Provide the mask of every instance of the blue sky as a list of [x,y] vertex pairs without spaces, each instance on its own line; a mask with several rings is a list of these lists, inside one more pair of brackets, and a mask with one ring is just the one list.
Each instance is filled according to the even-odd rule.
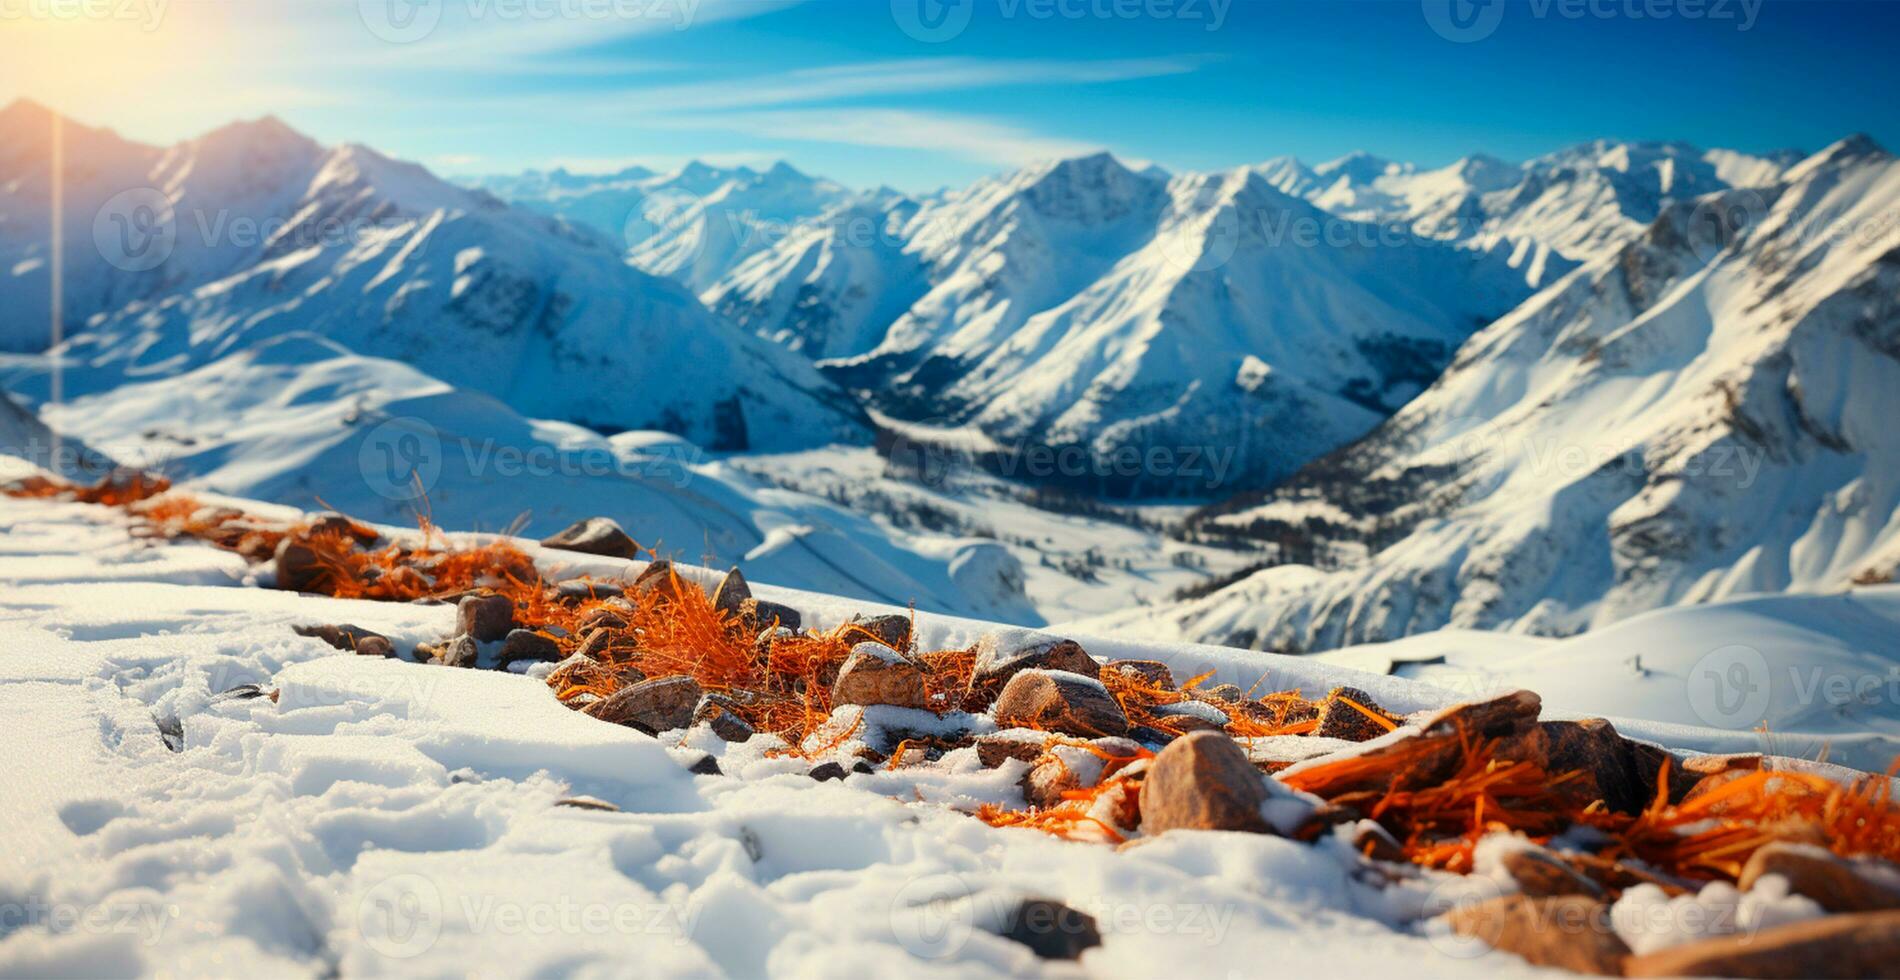
[[[1754,151],[1818,147],[1856,130],[1900,146],[1900,62],[1888,50],[1900,33],[1900,4],[1794,0],[1486,0],[1112,0],[115,0],[120,16],[78,22],[53,16],[0,18],[0,100],[23,94],[137,138],[166,143],[234,119],[273,113],[324,141],[359,141],[458,175],[557,165],[599,170],[636,162],[665,167],[696,157],[724,163],[785,160],[854,185],[931,189],[1049,156],[1103,149],[1176,168],[1223,168],[1288,152],[1314,163],[1358,149],[1434,165],[1477,150],[1516,160],[1590,138],[1677,139]],[[50,0],[5,0],[16,10]]]

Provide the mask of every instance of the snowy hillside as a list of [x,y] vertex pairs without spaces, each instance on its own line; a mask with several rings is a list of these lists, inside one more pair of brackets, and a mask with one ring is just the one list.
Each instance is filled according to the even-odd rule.
[[625,245],[635,265],[655,275],[673,278],[697,293],[705,290],[751,256],[774,246],[797,223],[858,196],[839,184],[806,175],[783,161],[762,171],[747,167],[722,168],[695,161],[664,175],[637,166],[608,175],[577,175],[564,170],[479,179],[471,183],[525,209],[582,223]]
[[[69,182],[67,220],[70,253],[67,360],[73,391],[84,393],[186,370],[289,332],[317,332],[361,354],[403,360],[458,386],[483,391],[532,416],[570,420],[605,429],[664,429],[715,449],[800,447],[866,439],[863,413],[802,358],[736,330],[708,312],[684,288],[625,266],[618,248],[590,231],[509,208],[490,195],[445,184],[423,169],[354,145],[325,149],[269,119],[229,127],[158,153],[92,132],[83,137],[100,145]],[[6,164],[25,177],[1,185],[0,215],[37,220],[48,162],[41,140]],[[94,243],[93,226],[113,232],[118,219],[157,224],[123,229],[128,253]],[[36,265],[10,279],[8,290],[46,290],[44,275]],[[20,349],[45,339],[33,322],[7,318]],[[28,225],[21,254],[45,252],[45,230]],[[8,110],[7,125],[41,122],[24,103]],[[30,380],[16,379],[16,390],[39,397]]]
[[1275,649],[1321,649],[1457,626],[1565,635],[1655,608],[1759,592],[1837,590],[1857,581],[1887,581],[1900,561],[1900,449],[1881,393],[1900,385],[1895,210],[1900,207],[1900,162],[1863,138],[1838,143],[1788,169],[1779,184],[1676,204],[1618,254],[1579,270],[1467,342],[1442,379],[1362,442],[1322,462],[1273,495],[1240,499],[1202,515],[1206,528],[1273,535],[1323,501],[1338,515],[1317,537],[1369,546],[1377,553],[1332,572],[1295,565],[1269,568],[1221,592],[1164,612],[1131,614],[1152,633]]

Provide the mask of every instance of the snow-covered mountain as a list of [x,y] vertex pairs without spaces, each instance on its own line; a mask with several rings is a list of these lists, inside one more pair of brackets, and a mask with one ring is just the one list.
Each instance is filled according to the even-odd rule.
[[[69,124],[67,227],[69,331],[85,325],[64,350],[75,392],[97,391],[125,380],[174,374],[287,332],[317,332],[361,354],[405,360],[450,383],[492,394],[528,416],[564,419],[606,430],[663,429],[713,449],[784,448],[866,439],[863,412],[803,358],[731,327],[676,284],[627,266],[619,246],[586,228],[510,207],[486,192],[464,189],[359,145],[325,148],[270,119],[231,126],[160,152]],[[22,142],[26,150],[1,158],[11,175],[0,197],[5,242],[13,267],[7,299],[48,288],[42,267],[31,264],[47,250],[44,142]],[[9,108],[0,142],[11,147],[14,126],[37,132],[44,110]],[[8,317],[12,346],[32,349],[45,335]]]
[[795,224],[858,197],[840,184],[807,175],[782,161],[762,171],[746,167],[720,168],[696,160],[666,174],[636,166],[606,175],[578,175],[563,169],[478,179],[473,184],[529,210],[585,224],[625,245],[635,266],[657,275],[673,278],[697,293],[707,289],[739,264],[783,239]]
[[1372,548],[1372,557],[1331,572],[1296,564],[1269,568],[1206,598],[1134,617],[1156,632],[1274,649],[1313,649],[1402,636],[1449,625],[1565,635],[1649,609],[1757,592],[1827,590],[1891,577],[1900,558],[1900,450],[1888,398],[1900,379],[1900,162],[1864,138],[1854,137],[1796,163],[1774,184],[1670,204],[1635,242],[1569,276],[1468,341],[1438,382],[1363,441],[1325,460],[1267,498],[1242,499],[1203,514],[1204,526],[1271,536],[1319,515],[1318,539]]
[[[1006,457],[1044,450],[1076,462],[1048,478],[1107,493],[1214,493],[1219,487],[1267,483],[1367,430],[1430,381],[1466,335],[1524,298],[1530,290],[1501,257],[1339,218],[1275,189],[1251,170],[1177,176],[1133,171],[1106,153],[1026,168],[931,201],[864,209],[852,226],[884,232],[847,241],[830,218],[747,263],[705,295],[719,309],[760,334],[834,358],[826,369],[895,418],[976,428]],[[1128,454],[1154,450],[1199,460],[1192,473],[1126,465]]]

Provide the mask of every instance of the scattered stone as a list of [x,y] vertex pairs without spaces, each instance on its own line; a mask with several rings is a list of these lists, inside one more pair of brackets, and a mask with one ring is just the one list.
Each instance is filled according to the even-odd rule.
[[689,675],[675,676],[641,681],[620,689],[604,700],[586,709],[586,713],[602,720],[635,728],[651,734],[688,727],[691,723],[694,711],[703,693],[697,681]]
[[212,702],[238,701],[258,699],[268,697],[268,693],[260,685],[253,683],[246,683],[235,686],[212,697]]
[[1499,859],[1503,868],[1519,886],[1520,894],[1530,898],[1545,898],[1569,895],[1583,896],[1600,902],[1607,898],[1604,890],[1599,884],[1580,873],[1560,858],[1541,848],[1527,844],[1505,852]]
[[440,657],[443,664],[450,667],[473,668],[478,667],[479,647],[475,640],[468,635],[458,635],[450,640],[441,650]]
[[621,630],[627,628],[628,622],[612,608],[601,606],[590,610],[580,616],[576,621],[577,632],[582,636],[595,629]]
[[508,597],[500,595],[467,596],[458,603],[456,633],[481,642],[502,641],[514,627],[514,604]]
[[754,728],[738,712],[739,704],[735,699],[722,694],[709,692],[704,694],[694,709],[692,720],[694,726],[707,725],[715,735],[725,741],[739,743],[745,742],[755,734]]
[[706,754],[689,766],[688,771],[697,775],[724,775],[716,757],[710,754]]
[[995,768],[1010,758],[1032,764],[1042,755],[1050,739],[1048,733],[1026,730],[1007,730],[978,736],[974,746],[980,764],[984,769]]
[[1080,645],[1071,640],[1022,631],[986,634],[978,643],[969,689],[977,704],[984,704],[998,696],[1012,678],[1021,671],[1034,669],[1064,671],[1093,679],[1099,678],[1101,667]]
[[1656,782],[1665,761],[1669,761],[1672,778],[1671,801],[1679,801],[1704,777],[1681,768],[1664,749],[1625,739],[1605,718],[1546,722],[1538,726],[1542,741],[1542,762],[1550,772],[1580,771],[1583,775],[1560,788],[1584,805],[1599,799],[1611,810],[1633,816],[1648,807],[1656,797]]
[[1736,886],[1746,892],[1765,874],[1778,874],[1787,880],[1791,892],[1808,897],[1830,913],[1857,913],[1900,909],[1900,870],[1886,862],[1871,858],[1847,859],[1816,846],[1775,842],[1758,849],[1744,867]]
[[1061,903],[1045,899],[1032,898],[1025,900],[1009,914],[999,935],[1028,947],[1038,958],[1054,960],[1076,960],[1085,950],[1102,945],[1102,938],[1094,917]]
[[542,540],[540,544],[545,547],[615,558],[632,559],[639,554],[638,546],[615,521],[605,517],[591,517],[575,523],[557,534]]
[[1398,863],[1410,863],[1402,844],[1387,830],[1375,821],[1369,819],[1357,821],[1352,830],[1352,845],[1355,851],[1369,859]]
[[1667,976],[1713,976],[1747,978],[1826,978],[1891,977],[1900,974],[1900,912],[1886,911],[1831,916],[1676,946],[1627,959],[1624,965],[1626,975],[1634,977]]
[[1245,700],[1246,692],[1236,684],[1227,683],[1216,685],[1203,691],[1204,695],[1217,700],[1229,702],[1237,702]]
[[909,616],[898,614],[886,614],[866,619],[854,616],[852,621],[853,633],[860,631],[888,647],[901,652],[908,652],[911,645],[911,620]]
[[[1040,808],[1050,807],[1062,801],[1066,793],[1098,786],[1106,769],[1105,760],[1086,749],[1057,745],[1037,759],[1023,778],[1021,785],[1027,804]],[[1115,737],[1092,740],[1094,748],[1111,756],[1134,756],[1140,747],[1131,739]]]
[[1273,832],[1261,810],[1269,795],[1265,777],[1249,763],[1246,752],[1228,736],[1214,732],[1195,732],[1174,740],[1155,757],[1140,790],[1141,827],[1146,834],[1157,835],[1172,829],[1229,830],[1268,833]]
[[1619,976],[1630,949],[1612,928],[1607,905],[1594,899],[1573,895],[1539,898],[1510,895],[1457,908],[1446,916],[1451,927],[1458,935],[1477,939],[1498,950],[1520,956],[1532,965],[1559,968],[1579,973]]
[[715,610],[726,617],[742,617],[744,604],[751,596],[749,585],[737,566],[731,568],[718,585],[711,596]]
[[181,719],[174,715],[160,717],[154,714],[153,719],[163,743],[168,750],[175,753],[182,751],[184,746],[184,733]]
[[396,656],[396,649],[392,641],[386,637],[379,635],[369,635],[361,639],[356,648],[357,655],[391,658]]
[[371,545],[380,540],[381,535],[373,529],[360,524],[341,514],[334,512],[323,512],[314,515],[306,533],[310,535],[336,536],[349,539],[359,545]]
[[810,778],[817,781],[843,780],[846,776],[846,770],[841,764],[835,761],[827,761],[812,768],[809,772]]
[[584,691],[575,694],[563,700],[563,704],[573,710],[582,710],[605,699],[598,694],[590,691]]
[[665,599],[676,600],[679,596],[679,588],[686,584],[676,572],[671,561],[666,559],[653,560],[636,578],[632,586],[638,591],[655,594]]
[[742,619],[754,628],[769,629],[775,624],[794,634],[802,627],[802,614],[796,609],[788,605],[755,598],[749,598],[741,603],[740,612]]
[[286,537],[279,544],[274,557],[276,587],[282,590],[301,592],[317,592],[332,573],[312,548],[293,537]]
[[[349,651],[368,652],[362,650],[363,643],[370,639],[380,640],[385,645],[389,645],[387,638],[368,630],[349,624],[323,625],[294,626],[292,631],[299,635],[317,638],[336,649]],[[380,646],[375,649],[381,650]]]
[[616,584],[596,581],[588,579],[570,579],[558,583],[555,588],[556,598],[562,600],[579,601],[617,597],[624,594],[624,589]]
[[[1353,742],[1363,742],[1382,736],[1402,724],[1402,720],[1385,711],[1365,691],[1350,687],[1339,687],[1331,691],[1319,709],[1319,726],[1312,734],[1322,737],[1335,738]],[[1382,725],[1374,716],[1388,723]]]
[[550,662],[560,661],[562,656],[559,646],[552,638],[531,630],[523,629],[513,629],[504,638],[500,651],[501,662],[505,664],[523,660]]
[[927,703],[923,671],[917,663],[897,651],[878,642],[864,642],[856,645],[839,671],[832,690],[833,704],[888,704],[911,708],[925,708]]
[[1032,669],[1015,672],[994,702],[993,713],[998,726],[1032,728],[1088,737],[1126,734],[1129,724],[1121,708],[1101,683],[1092,677],[1057,670]]
[[558,693],[566,688],[575,686],[594,687],[608,687],[614,683],[614,675],[604,666],[597,661],[580,653],[576,653],[557,663],[546,679],[548,686]]
[[1158,705],[1151,709],[1153,716],[1175,733],[1184,734],[1194,731],[1223,731],[1230,721],[1227,714],[1208,702],[1190,700],[1166,705]]
[[1165,690],[1171,691],[1175,689],[1175,683],[1170,667],[1158,661],[1125,659],[1110,662],[1102,667],[1104,671],[1120,674],[1132,680]]
[[605,812],[620,812],[620,808],[615,804],[589,796],[575,796],[561,799],[556,801],[555,806]]

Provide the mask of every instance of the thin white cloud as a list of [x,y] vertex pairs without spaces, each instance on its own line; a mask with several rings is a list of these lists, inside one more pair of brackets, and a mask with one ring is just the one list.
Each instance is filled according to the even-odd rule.
[[651,122],[668,128],[726,130],[777,139],[931,151],[991,165],[1018,166],[1040,160],[1086,154],[1104,149],[1100,144],[1047,136],[1014,126],[981,118],[910,110],[853,108],[849,109],[802,109],[755,113],[727,113],[693,117],[665,117]]

